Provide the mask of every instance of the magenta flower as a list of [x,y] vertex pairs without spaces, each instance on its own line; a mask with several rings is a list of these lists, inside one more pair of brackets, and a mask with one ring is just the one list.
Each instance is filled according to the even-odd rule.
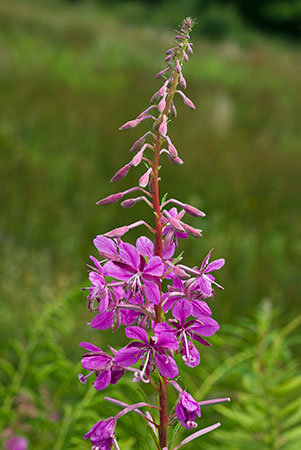
[[147,263],[146,260],[133,245],[126,243],[121,243],[119,246],[120,261],[108,261],[104,266],[104,274],[115,279],[125,281],[127,286],[134,295],[137,291],[140,296],[144,293],[149,303],[154,304],[158,304],[160,301],[160,293],[158,285],[160,282],[160,278],[163,274],[164,266],[160,257],[156,256],[151,257]]
[[195,422],[196,416],[201,417],[200,405],[187,391],[183,391],[179,393],[179,397],[178,402],[176,408],[176,415],[182,426],[188,429],[195,428],[197,427],[197,423]]
[[86,342],[83,342],[79,345],[89,351],[83,355],[82,363],[82,367],[87,370],[91,371],[88,375],[84,376],[81,374],[79,374],[79,379],[82,383],[86,383],[87,378],[95,372],[97,376],[94,384],[94,388],[97,390],[102,390],[106,388],[109,384],[116,384],[119,379],[121,378],[125,371],[124,369],[114,362],[114,357],[111,356],[102,351],[101,349],[90,343]]
[[165,324],[167,328],[163,331],[157,330],[157,326],[154,327],[155,336],[149,338],[146,332],[143,328],[135,326],[126,328],[126,336],[131,339],[135,339],[135,340],[117,352],[115,356],[115,362],[124,368],[135,364],[142,358],[143,362],[142,367],[135,375],[137,380],[139,379],[145,382],[148,382],[149,373],[153,370],[154,367],[152,363],[155,362],[161,375],[165,377],[173,378],[178,375],[178,370],[176,362],[172,357],[168,355],[167,350],[177,350],[178,344],[172,328]]
[[89,305],[89,309],[93,311],[95,302],[98,302],[99,306],[99,311],[106,311],[108,305],[109,299],[107,285],[106,281],[103,274],[103,269],[99,261],[94,257],[90,255],[90,259],[95,263],[96,269],[90,266],[93,270],[89,272],[89,279],[92,285],[87,288],[83,288],[89,291],[89,293],[87,297]]
[[117,422],[116,417],[110,417],[104,420],[101,420],[94,425],[89,431],[89,432],[85,434],[84,438],[87,439],[89,438],[92,444],[92,450],[111,450],[115,436],[115,429]]
[[95,316],[91,322],[91,328],[103,330],[108,329],[111,327],[116,331],[120,326],[122,322],[125,325],[133,324],[142,312],[140,308],[135,305],[129,305],[128,302],[124,301],[126,295],[123,289],[119,286],[115,287],[112,287],[109,293],[109,302],[106,309]]
[[176,207],[174,207],[169,210],[169,214],[171,217],[171,221],[163,217],[162,218],[163,223],[170,223],[164,228],[163,235],[165,235],[164,244],[165,249],[172,244],[178,245],[178,239],[185,239],[188,237],[188,233],[186,233],[181,223],[181,219],[184,217],[185,211],[178,212]]
[[202,336],[208,337],[214,335],[219,328],[218,323],[213,319],[207,315],[203,315],[201,319],[195,320],[193,319],[186,322],[187,318],[192,314],[192,304],[187,300],[182,298],[174,307],[172,312],[174,317],[176,320],[171,319],[170,322],[176,330],[175,333],[176,337],[179,338],[182,344],[180,348],[180,352],[186,365],[190,367],[196,367],[200,361],[200,356],[198,351],[193,342],[193,340],[210,347],[210,344]]
[[211,272],[221,269],[225,263],[225,261],[223,258],[215,260],[210,263],[209,262],[211,254],[214,249],[212,248],[207,255],[203,261],[198,272],[197,277],[196,284],[204,296],[214,298],[214,291],[211,284],[214,284],[221,289],[223,289],[223,287],[216,283],[214,277]]
[[168,292],[164,296],[163,306],[164,312],[168,312],[179,300],[184,299],[188,300],[192,307],[191,313],[194,317],[198,318],[202,318],[204,315],[209,316],[212,314],[210,309],[206,302],[205,302],[200,299],[204,298],[203,294],[198,290],[198,287],[195,282],[195,278],[191,278],[185,282],[175,277],[173,281],[173,285],[168,287]]

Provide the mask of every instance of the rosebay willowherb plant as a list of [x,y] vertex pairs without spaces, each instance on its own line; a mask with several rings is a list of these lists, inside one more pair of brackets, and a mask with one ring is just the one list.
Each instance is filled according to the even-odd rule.
[[[91,440],[93,450],[119,449],[115,433],[115,428],[119,419],[130,411],[140,414],[151,428],[157,449],[167,449],[167,431],[179,423],[187,429],[197,428],[196,416],[201,417],[201,406],[226,402],[228,398],[198,401],[174,380],[180,375],[176,361],[180,356],[188,367],[193,368],[200,364],[199,345],[210,346],[206,338],[214,334],[220,327],[211,316],[211,311],[205,300],[214,298],[214,286],[223,289],[216,282],[212,273],[224,266],[224,258],[209,262],[212,250],[206,256],[200,266],[191,268],[182,264],[182,255],[175,255],[179,239],[201,237],[201,230],[191,226],[184,221],[185,214],[201,219],[205,214],[197,208],[175,199],[160,198],[159,193],[160,156],[165,154],[172,163],[179,165],[182,161],[168,133],[168,122],[177,115],[174,99],[177,94],[189,108],[196,109],[193,103],[178,87],[185,90],[186,82],[182,72],[182,65],[193,52],[189,34],[195,22],[188,17],[183,22],[175,37],[174,47],[166,51],[166,67],[155,76],[164,79],[164,83],[151,99],[151,105],[136,118],[122,125],[119,130],[127,130],[137,127],[142,121],[150,120],[153,127],[134,143],[130,151],[134,153],[133,158],[112,177],[111,182],[120,180],[126,176],[130,169],[144,163],[146,170],[140,178],[138,186],[111,195],[99,201],[99,205],[113,204],[122,199],[121,207],[130,208],[142,200],[154,211],[154,227],[143,219],[131,224],[121,226],[95,238],[94,244],[101,257],[101,261],[91,255],[93,264],[89,276],[92,285],[88,289],[88,302],[90,310],[98,312],[91,322],[91,327],[98,330],[112,329],[116,331],[123,325],[129,342],[125,347],[118,350],[109,346],[108,354],[93,344],[85,342],[79,344],[88,352],[83,355],[82,367],[90,372],[86,375],[80,374],[79,378],[84,384],[90,375],[95,375],[94,388],[102,391],[110,384],[115,384],[125,374],[132,375],[135,383],[150,383],[159,396],[156,405],[141,402],[131,405],[108,397],[104,399],[124,408],[113,417],[101,419],[84,437]],[[144,224],[154,239],[143,236],[138,238],[135,246],[125,242],[121,239],[130,230]],[[191,434],[172,450],[176,450],[194,439],[219,427],[219,422]],[[178,391],[178,401],[175,407],[168,399],[168,387]],[[123,199],[132,193],[138,193],[139,197]]]

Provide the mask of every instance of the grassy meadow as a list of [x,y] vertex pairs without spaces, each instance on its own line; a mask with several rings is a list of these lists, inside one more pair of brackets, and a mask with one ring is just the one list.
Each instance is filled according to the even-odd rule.
[[[109,194],[135,185],[139,169],[131,171],[126,179],[112,186],[107,181],[129,158],[128,150],[147,125],[123,134],[117,128],[147,107],[150,98],[160,85],[153,77],[163,66],[163,54],[172,39],[172,30],[150,24],[129,24],[119,15],[89,3],[72,8],[59,2],[0,0],[0,237],[1,241],[0,268],[0,404],[0,438],[4,441],[11,432],[28,437],[30,449],[88,449],[89,445],[81,437],[99,419],[116,413],[116,407],[104,403],[102,392],[95,392],[90,383],[81,386],[76,375],[81,371],[79,342],[89,340],[104,348],[107,342],[119,345],[123,332],[111,337],[109,332],[92,332],[86,324],[90,318],[80,287],[88,284],[86,265],[90,254],[96,254],[91,239],[107,230],[151,215],[142,204],[128,211],[117,205],[97,208],[96,201]],[[249,37],[213,42],[197,36],[194,53],[184,70],[188,83],[187,94],[198,107],[193,113],[178,102],[178,118],[170,125],[170,134],[184,162],[182,167],[163,164],[161,192],[195,205],[208,214],[201,222],[193,217],[189,223],[203,229],[204,238],[185,242],[185,262],[198,266],[210,248],[215,247],[215,258],[225,257],[226,264],[217,279],[226,289],[217,294],[211,309],[221,326],[211,348],[202,350],[202,363],[197,370],[187,370],[183,381],[198,400],[231,395],[232,403],[203,409],[200,425],[205,426],[221,420],[222,428],[183,448],[236,450],[297,449],[301,438],[299,393],[301,384],[297,361],[300,338],[296,331],[301,322],[298,312],[300,286],[298,264],[301,254],[300,223],[300,168],[301,64],[299,47],[253,34]],[[141,419],[129,414],[120,423],[117,430],[121,450],[153,448]],[[105,393],[133,403],[143,398],[139,388],[125,377],[113,388]],[[126,237],[134,243],[139,233],[134,231]]]

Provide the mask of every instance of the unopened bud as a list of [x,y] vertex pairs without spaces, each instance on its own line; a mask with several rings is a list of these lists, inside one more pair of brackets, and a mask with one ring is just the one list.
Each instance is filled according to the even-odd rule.
[[163,96],[167,89],[167,86],[169,82],[169,80],[166,80],[165,82],[159,90],[158,92],[160,96]]
[[116,228],[109,232],[104,234],[105,237],[112,238],[118,238],[122,237],[125,233],[129,231],[129,227],[127,226],[121,226],[123,227]]
[[198,209],[192,206],[187,204],[183,204],[182,206],[186,213],[187,212],[189,215],[197,217],[202,217],[206,216],[206,214]]
[[171,216],[170,215],[168,219],[170,224],[170,225],[173,230],[177,232],[183,232],[184,230],[182,222],[175,218]]
[[173,158],[175,157],[173,157],[168,154],[168,157],[171,162],[177,165],[181,165],[183,164],[183,160],[179,157]]
[[141,121],[138,119],[134,119],[136,120],[129,121],[120,127],[119,130],[126,130],[134,128],[138,125],[139,125]]
[[161,78],[169,69],[170,71],[170,67],[168,67],[164,69],[157,73],[155,77],[156,79]]
[[128,173],[132,165],[128,164],[126,165],[120,169],[118,171],[111,179],[110,182],[113,182],[118,181],[124,178]]
[[104,205],[113,204],[120,200],[123,196],[123,193],[120,192],[120,193],[113,194],[101,200],[96,203],[98,205]]
[[168,136],[166,136],[166,139],[168,143],[168,148],[170,155],[174,158],[178,157],[178,153],[175,147]]
[[197,229],[187,224],[183,223],[183,227],[186,232],[193,237],[197,238],[202,236],[201,232],[202,230]]
[[137,167],[141,162],[143,157],[143,153],[146,147],[145,143],[143,146],[136,155],[132,158],[131,163],[134,167]]
[[158,106],[158,110],[161,114],[164,110],[166,105],[166,92],[162,97],[162,98],[159,103]]
[[195,105],[193,103],[182,91],[178,90],[176,92],[180,94],[183,99],[183,100],[185,104],[185,105],[194,110],[195,110]]
[[177,278],[181,279],[182,280],[186,280],[190,278],[190,275],[185,272],[184,270],[176,266],[174,266],[173,271]]
[[144,188],[145,187],[146,187],[149,181],[150,173],[152,172],[152,168],[150,168],[140,177],[139,182],[139,186]]
[[160,91],[158,91],[154,93],[150,100],[150,103],[154,103],[158,101],[160,97],[159,92]]
[[145,118],[145,117],[149,111],[156,107],[155,105],[152,105],[149,107],[141,113],[138,115],[137,119]]
[[167,133],[167,116],[165,115],[163,115],[163,119],[161,124],[160,125],[158,130],[160,135],[163,137],[165,137]]
[[138,199],[130,198],[132,199],[127,199],[122,202],[121,205],[122,207],[128,209],[126,208],[130,208],[132,207],[137,203]]
[[183,75],[182,74],[181,72],[180,77],[180,84],[183,89],[186,89],[187,85],[186,81]]
[[171,106],[169,112],[170,117],[172,118],[176,118],[177,116],[177,110],[173,102],[172,101]]

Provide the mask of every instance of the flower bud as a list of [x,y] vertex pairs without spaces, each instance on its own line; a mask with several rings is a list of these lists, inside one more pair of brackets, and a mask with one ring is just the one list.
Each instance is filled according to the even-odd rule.
[[187,224],[183,223],[182,222],[184,230],[190,235],[195,238],[202,237],[201,230],[195,228]]
[[165,91],[166,93],[168,82],[169,84],[169,80],[166,80],[165,82],[159,90],[158,92],[160,96],[164,95]]
[[145,187],[146,187],[149,181],[149,178],[152,171],[152,168],[150,168],[140,177],[139,182],[139,186],[144,188]]
[[127,199],[122,202],[121,205],[122,207],[128,209],[126,208],[130,208],[132,207],[136,204],[139,199],[131,198],[132,199]]
[[187,43],[187,48],[188,52],[192,55],[193,54],[192,45],[193,44]]
[[182,71],[181,72],[181,68],[178,58],[176,61],[176,70],[179,75],[181,75]]
[[163,119],[161,124],[160,125],[158,130],[160,135],[163,137],[165,137],[167,133],[167,116],[165,115],[163,115]]
[[173,102],[172,102],[169,110],[169,114],[171,118],[176,118],[177,116],[177,111],[175,106]]
[[174,231],[179,232],[183,232],[184,230],[183,226],[185,225],[182,222],[175,218],[171,216],[169,216],[168,219],[171,227]]
[[173,158],[175,157],[173,157],[168,154],[168,157],[171,162],[177,165],[181,165],[183,164],[183,160],[179,157]]
[[190,215],[196,217],[202,217],[206,216],[206,214],[198,209],[192,206],[187,204],[183,204],[182,206],[185,211],[186,212]]
[[168,136],[166,136],[166,139],[168,143],[168,148],[170,155],[174,158],[178,157],[178,153],[175,147]]
[[141,121],[138,119],[134,119],[136,120],[129,121],[120,127],[119,130],[126,130],[134,128],[138,125],[139,125]]
[[181,279],[182,280],[186,280],[190,278],[190,275],[185,272],[184,270],[176,266],[174,266],[173,271],[177,278]]
[[161,78],[169,69],[170,71],[170,67],[168,67],[164,69],[157,73],[155,77],[157,79]]
[[181,72],[180,77],[180,84],[183,89],[186,89],[187,85],[186,81],[183,75],[182,74]]
[[118,171],[111,179],[110,182],[113,182],[118,181],[124,178],[128,173],[131,167],[131,165],[129,164],[127,164],[120,169]]
[[152,105],[150,106],[145,110],[138,115],[137,119],[145,118],[145,117],[149,111],[156,107],[155,105]]
[[119,238],[123,236],[123,235],[129,231],[129,227],[127,226],[124,226],[116,228],[111,231],[104,234],[105,237],[112,238]]
[[159,103],[158,106],[158,110],[161,114],[164,110],[166,105],[166,94],[167,96],[166,92],[162,97],[162,98]]
[[101,200],[96,203],[98,205],[104,205],[113,204],[120,200],[123,196],[123,193],[120,192],[120,193],[113,194]]
[[143,153],[146,147],[145,143],[144,145],[138,153],[132,158],[131,163],[134,167],[137,167],[141,162],[143,157]]
[[182,91],[178,90],[176,92],[181,95],[181,98],[182,96],[184,102],[186,105],[187,106],[192,109],[195,110],[195,105],[193,103]]
[[158,91],[154,93],[150,100],[150,103],[154,103],[158,101],[160,97],[159,92],[160,91]]

